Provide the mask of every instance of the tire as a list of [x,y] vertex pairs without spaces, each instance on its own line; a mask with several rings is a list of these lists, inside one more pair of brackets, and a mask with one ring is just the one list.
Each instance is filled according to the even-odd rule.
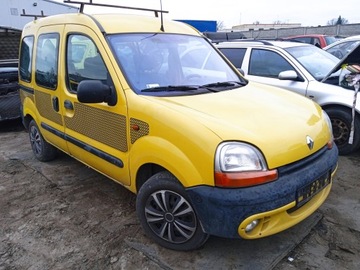
[[33,120],[32,119],[29,125],[29,136],[32,149],[35,156],[39,161],[44,161],[42,162],[50,161],[56,158],[57,154],[57,149],[53,146],[45,141],[35,121]]
[[141,187],[137,196],[136,209],[140,222],[147,236],[163,247],[170,249],[181,251],[187,251],[200,248],[207,240],[209,235],[204,232],[195,212],[183,187],[174,176],[167,172],[161,172],[154,175]]
[[359,115],[355,115],[354,132],[353,143],[351,144],[348,143],[350,135],[351,129],[352,117],[352,113],[350,109],[336,108],[330,108],[325,110],[326,111],[331,121],[333,131],[334,141],[338,148],[340,155],[346,155],[351,153],[358,149],[360,145],[360,122]]

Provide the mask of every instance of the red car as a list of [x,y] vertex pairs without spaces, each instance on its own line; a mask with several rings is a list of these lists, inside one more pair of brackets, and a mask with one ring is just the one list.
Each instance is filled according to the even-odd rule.
[[321,48],[323,48],[332,43],[336,41],[336,38],[333,36],[318,34],[306,34],[308,35],[303,35],[291,36],[281,39],[288,40],[289,40],[301,42],[311,44]]

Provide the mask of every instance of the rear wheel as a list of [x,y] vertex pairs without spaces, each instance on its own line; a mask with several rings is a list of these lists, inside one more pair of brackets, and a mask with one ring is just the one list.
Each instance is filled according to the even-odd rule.
[[29,136],[32,149],[35,156],[38,160],[43,161],[48,161],[52,160],[56,157],[57,153],[57,149],[53,146],[45,141],[43,137],[40,132],[39,128],[34,120],[32,120],[29,125]]
[[208,240],[208,235],[202,229],[201,225],[184,189],[174,176],[167,172],[160,172],[151,177],[141,188],[137,196],[136,209],[141,224],[146,234],[160,245],[173,250],[193,250],[202,246]]
[[339,150],[339,154],[342,155],[350,154],[359,148],[360,144],[360,122],[359,115],[355,115],[354,132],[353,143],[349,145],[349,140],[351,131],[352,115],[350,109],[334,108],[325,109],[330,118],[332,125],[334,140]]

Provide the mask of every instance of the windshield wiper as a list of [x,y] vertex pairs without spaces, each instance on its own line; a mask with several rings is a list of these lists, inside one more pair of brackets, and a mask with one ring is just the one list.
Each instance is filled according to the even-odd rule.
[[221,91],[221,90],[230,88],[239,86],[240,85],[242,86],[246,85],[246,82],[231,81],[227,81],[225,82],[219,82],[202,85],[201,87],[204,88],[208,89],[209,91],[216,92]]
[[227,81],[223,82],[219,82],[213,83],[203,85],[201,86],[206,88],[210,87],[212,88],[217,87],[229,87],[241,85],[246,85],[246,83],[234,81]]
[[198,86],[180,85],[174,86],[170,85],[168,86],[163,86],[148,88],[141,90],[141,92],[162,92],[179,91],[185,91],[198,90],[199,88]]

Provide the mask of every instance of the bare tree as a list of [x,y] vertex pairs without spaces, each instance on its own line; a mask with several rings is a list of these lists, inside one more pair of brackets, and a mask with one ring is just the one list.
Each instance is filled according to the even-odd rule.
[[339,16],[338,18],[334,18],[327,22],[327,25],[340,25],[347,24],[348,22],[348,20]]

